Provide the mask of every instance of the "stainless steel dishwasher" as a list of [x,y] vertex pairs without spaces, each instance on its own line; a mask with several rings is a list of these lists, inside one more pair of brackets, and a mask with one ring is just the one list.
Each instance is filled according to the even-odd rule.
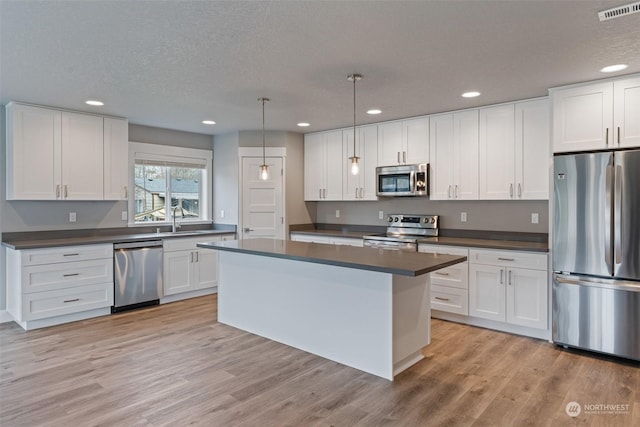
[[114,305],[111,309],[112,313],[153,305],[159,304],[159,300],[163,295],[163,249],[161,240],[121,243],[114,244]]

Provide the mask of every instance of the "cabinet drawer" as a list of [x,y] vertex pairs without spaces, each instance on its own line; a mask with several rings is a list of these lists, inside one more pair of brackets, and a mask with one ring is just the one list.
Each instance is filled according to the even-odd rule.
[[113,283],[104,283],[78,288],[73,288],[42,292],[25,295],[23,298],[23,321],[35,320],[74,313],[101,308],[113,306]]
[[469,249],[465,247],[449,246],[442,245],[424,244],[419,244],[418,251],[424,253],[441,254],[463,256],[469,256]]
[[200,243],[216,241],[220,241],[220,236],[216,235],[204,235],[199,237],[179,238],[172,238],[163,240],[163,249],[165,252],[185,250],[208,250],[203,248],[198,248],[196,245]]
[[525,268],[532,269],[543,270],[547,270],[547,255],[524,252],[512,251],[498,251],[488,250],[470,249],[469,263],[474,264],[478,264]]
[[25,250],[21,251],[22,255],[22,266],[72,262],[76,261],[113,258],[113,244],[101,244],[99,245],[88,245],[72,246]]
[[113,283],[113,260],[111,258],[94,260],[29,266],[23,269],[22,286],[23,293],[27,294],[37,292],[104,283]]
[[468,291],[464,289],[454,288],[446,286],[442,286],[431,284],[431,308],[434,309],[459,314],[464,315],[468,315]]
[[430,274],[430,280],[432,284],[446,286],[454,287],[462,289],[468,289],[468,262],[463,262],[450,267],[438,270]]

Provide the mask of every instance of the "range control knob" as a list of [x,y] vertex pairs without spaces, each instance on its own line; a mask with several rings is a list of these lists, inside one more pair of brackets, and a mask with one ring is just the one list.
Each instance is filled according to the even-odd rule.
[[398,222],[399,221],[399,217],[395,217],[394,220],[394,222]]
[[431,222],[432,224],[435,223],[435,218],[431,218]]
[[387,220],[389,223],[393,222],[393,218],[392,216],[388,216]]

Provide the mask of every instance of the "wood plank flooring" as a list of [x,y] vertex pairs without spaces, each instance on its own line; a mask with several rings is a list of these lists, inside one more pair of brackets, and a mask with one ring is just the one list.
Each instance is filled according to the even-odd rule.
[[[432,344],[424,349],[425,359],[390,382],[307,353],[218,323],[216,295],[29,332],[12,323],[0,325],[0,423],[1,427],[28,426],[392,426],[640,426],[640,364],[561,348],[543,341],[436,320],[432,321]],[[618,414],[586,413],[586,405],[611,404],[629,405],[629,409]],[[582,404],[582,414],[572,419],[564,410],[571,400]]]

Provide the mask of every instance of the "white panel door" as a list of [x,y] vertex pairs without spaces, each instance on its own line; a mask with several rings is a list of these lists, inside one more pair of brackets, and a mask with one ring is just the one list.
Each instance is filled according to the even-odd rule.
[[109,118],[105,116],[104,121],[104,200],[128,200],[128,121],[124,119]]
[[453,159],[454,175],[454,180],[453,195],[456,200],[477,200],[479,187],[478,180],[479,136],[479,125],[478,110],[471,110],[454,114],[454,155]]
[[549,171],[551,154],[549,121],[550,115],[548,98],[515,104],[516,119],[515,124],[516,141],[515,150],[515,170],[516,176],[515,183],[516,189],[515,194],[517,199],[534,199],[547,200],[549,196]]
[[479,109],[480,122],[479,127],[479,198],[488,200],[497,199],[513,199],[515,192],[514,186],[515,174],[514,157],[515,153],[514,105],[506,105]]
[[304,195],[305,201],[317,201],[322,199],[322,191],[324,184],[326,170],[325,161],[323,134],[318,133],[314,134],[308,134],[304,136]]
[[62,112],[62,172],[63,198],[67,200],[103,200],[103,118],[99,116]]
[[[193,276],[193,289],[201,289],[214,287],[218,285],[218,251],[198,248],[198,250],[193,253],[195,258],[192,267],[194,269]],[[207,240],[211,240],[209,237]]]
[[402,159],[404,164],[414,164],[429,163],[429,116],[408,120],[402,122],[403,144],[403,150]]
[[174,252],[165,252],[163,259],[163,283],[165,296],[193,290],[193,285],[194,280],[193,275],[192,261],[194,251],[176,251]]
[[471,316],[504,322],[506,318],[505,311],[505,281],[506,269],[497,266],[493,266],[472,264],[469,268],[469,315]]
[[61,163],[60,157],[61,143],[61,111],[16,104],[7,107],[9,121],[6,125],[8,130],[7,147],[7,200],[54,200],[60,197]]
[[445,200],[453,198],[454,166],[454,124],[453,113],[432,116],[430,120],[430,196],[431,200]]
[[510,323],[528,327],[543,329],[547,329],[547,307],[548,303],[547,292],[547,271],[511,268],[507,272],[506,309],[506,321]]
[[242,157],[242,164],[242,238],[269,238],[284,239],[284,215],[283,192],[283,161],[280,157],[265,158],[269,168],[269,179],[263,180],[259,179],[260,166],[263,161],[262,157]]
[[378,125],[378,166],[385,166],[396,165],[402,163],[403,130],[402,122],[391,122]]
[[614,82],[614,120],[615,146],[626,147],[640,147],[640,77],[629,79]]
[[342,200],[344,165],[343,160],[342,131],[332,131],[324,134],[326,147],[326,176],[326,185],[325,183],[326,193],[323,191],[324,200]]
[[613,129],[611,128],[613,121],[612,107],[613,103],[613,86],[611,82],[583,86],[552,91],[553,125],[553,153],[606,149],[613,140]]

